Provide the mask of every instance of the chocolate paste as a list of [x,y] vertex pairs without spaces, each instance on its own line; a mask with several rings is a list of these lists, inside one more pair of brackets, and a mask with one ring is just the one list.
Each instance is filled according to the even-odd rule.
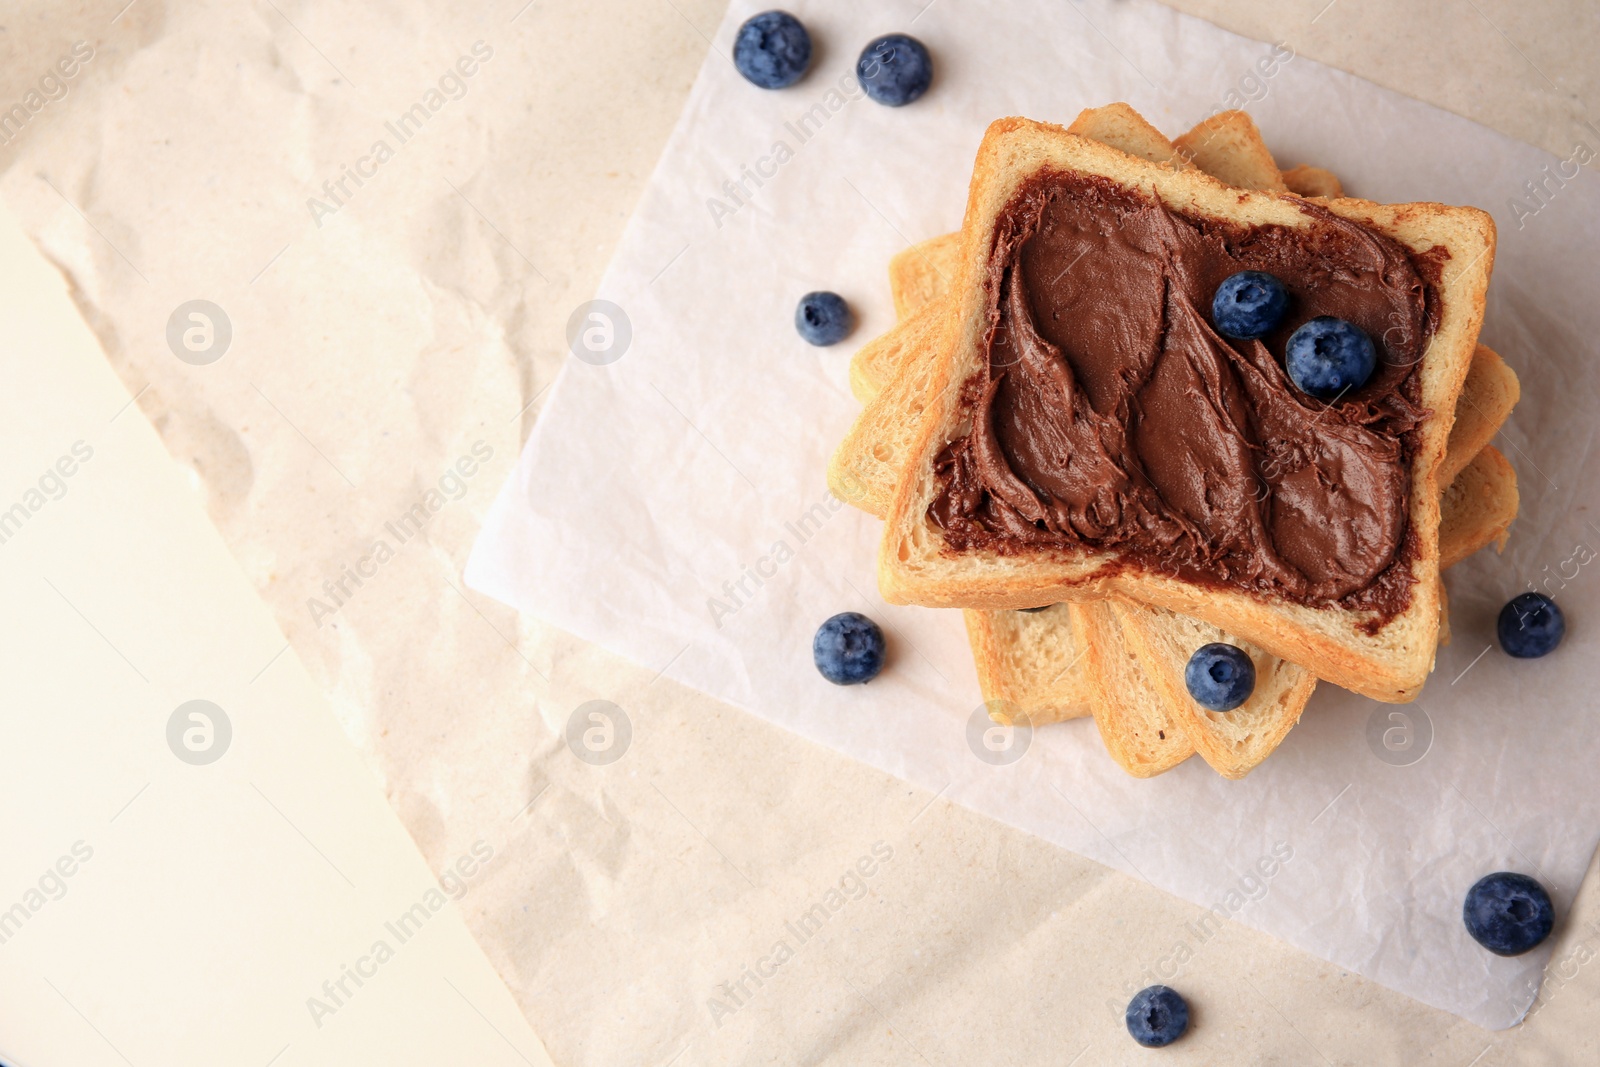
[[[1045,172],[1022,185],[997,222],[988,278],[987,364],[963,386],[972,429],[937,456],[940,489],[929,511],[952,546],[1010,552],[1067,545],[1113,551],[1117,559],[1201,583],[1374,611],[1386,622],[1410,601],[1409,472],[1423,417],[1416,366],[1436,324],[1436,264],[1371,229],[1300,200],[1308,227],[1248,226],[1186,216],[1144,194],[1092,177]],[[1379,366],[1365,386],[1325,404],[1297,390],[1282,367],[1286,341],[1295,328],[1317,315],[1332,315],[1360,325],[1378,346]],[[1291,293],[1290,313],[1275,331],[1258,341],[1227,340],[1210,324],[1211,299],[1223,279],[1242,269],[1274,274]]]

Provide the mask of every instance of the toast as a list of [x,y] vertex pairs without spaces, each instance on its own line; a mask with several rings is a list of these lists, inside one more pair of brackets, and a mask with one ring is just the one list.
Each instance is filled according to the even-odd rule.
[[1117,102],[1105,106],[1087,109],[1080,113],[1067,128],[1068,132],[1100,143],[1145,161],[1181,168],[1187,163],[1175,145],[1127,103]]
[[1109,551],[1081,548],[1006,554],[983,548],[956,551],[926,514],[938,487],[933,462],[939,451],[971,428],[959,388],[979,371],[980,339],[999,298],[985,281],[997,218],[1025,180],[1046,170],[1103,182],[1189,217],[1219,225],[1274,226],[1294,231],[1311,225],[1295,199],[1230,189],[1202,173],[1152,164],[1054,127],[1019,118],[993,123],[978,153],[947,327],[938,339],[925,393],[929,398],[904,477],[891,508],[880,558],[880,588],[890,602],[945,606],[1007,608],[1118,595],[1201,617],[1355,691],[1393,702],[1412,698],[1428,674],[1438,630],[1438,470],[1454,405],[1477,337],[1492,258],[1494,233],[1490,217],[1475,209],[1426,204],[1384,206],[1351,199],[1328,201],[1330,216],[1357,221],[1420,253],[1439,248],[1450,257],[1439,265],[1437,326],[1419,362],[1420,407],[1443,415],[1422,418],[1409,464],[1408,523],[1418,547],[1402,565],[1411,585],[1409,603],[1379,627],[1372,612],[1333,605],[1311,605],[1252,591],[1217,588],[1164,575]]
[[1191,164],[1225,184],[1240,188],[1280,193],[1289,191],[1284,178],[1250,116],[1243,111],[1229,110],[1209,117],[1172,142],[1177,153]]
[[1520,383],[1514,372],[1497,353],[1480,344],[1476,349],[1456,405],[1455,419],[1450,431],[1446,453],[1440,469],[1439,480],[1441,485],[1450,485],[1473,458],[1477,456],[1497,434],[1520,398]]
[[1034,611],[963,612],[984,701],[998,722],[1021,716],[1034,726],[1069,720],[1090,714],[1089,680],[1084,658],[1088,649],[1064,604]]
[[[1091,670],[1065,610],[1055,607],[1038,613],[966,611],[965,616],[985,697],[993,708],[1023,709],[1033,723],[1053,722],[1088,713],[1090,683],[1103,680],[1105,669]],[[1260,681],[1252,699],[1221,722],[1219,730],[1196,722],[1187,730],[1221,735],[1233,741],[1219,758],[1215,736],[1202,750],[1216,767],[1231,778],[1241,775],[1267,755],[1298,719],[1313,683],[1308,674],[1257,651]],[[1494,353],[1482,348],[1475,360],[1462,410],[1483,410],[1489,433],[1475,437],[1464,421],[1452,431],[1444,481],[1454,476],[1458,467],[1491,436],[1516,399],[1516,380]],[[891,284],[900,314],[910,316],[941,294],[950,273],[959,235],[945,235],[899,255],[891,265]],[[1441,535],[1446,546],[1454,540],[1462,557],[1494,539],[1494,526],[1453,524],[1447,514]],[[1122,612],[1170,642],[1191,620],[1160,620],[1153,610],[1121,604]],[[1148,694],[1136,694],[1122,686],[1123,700],[1112,705],[1133,716],[1153,714]],[[902,359],[893,358],[874,363],[883,379],[891,377]],[[1471,403],[1471,382],[1489,382],[1484,403]],[[1110,713],[1103,686],[1096,708],[1103,731]],[[1514,482],[1511,495],[1500,497],[1505,522],[1515,513]],[[1296,168],[1316,172],[1337,190],[1337,178],[1319,168]],[[1149,633],[1141,650],[1149,659]],[[1148,158],[1164,158],[1165,153],[1146,153]],[[1511,380],[1495,382],[1495,373]],[[1486,365],[1494,374],[1479,373]],[[1087,116],[1113,109],[1098,109]]]
[[1070,624],[1085,648],[1087,664],[1088,702],[1103,743],[1115,762],[1132,776],[1146,778],[1161,774],[1194,754],[1197,746],[1176,718],[1173,703],[1157,688],[1144,664],[1137,657],[1109,601],[1067,603]]
[[[891,290],[897,321],[904,322],[935,301],[938,296],[949,290],[958,258],[961,234],[957,231],[927,240],[906,249],[892,257],[889,264]],[[873,343],[858,351],[851,364],[852,388],[859,373],[874,392],[890,379],[898,366],[903,364],[900,358],[873,351]],[[856,390],[857,399],[865,403],[872,396]]]
[[[1300,719],[1317,679],[1309,672],[1268,653],[1252,643],[1237,640],[1211,624],[1164,610],[1112,599],[1103,603],[1120,624],[1127,652],[1136,661],[1169,714],[1206,763],[1227,779],[1241,779],[1277,747]],[[1255,687],[1242,705],[1224,714],[1201,707],[1187,692],[1185,670],[1193,651],[1213,641],[1235,645],[1250,657],[1256,670]]]
[[1487,445],[1448,485],[1441,500],[1440,565],[1443,570],[1452,567],[1492,543],[1502,551],[1509,535],[1509,527],[1518,514],[1519,498],[1515,472],[1508,460],[1495,448]]
[[1330,199],[1342,198],[1345,194],[1340,180],[1331,172],[1325,169],[1305,164],[1302,164],[1281,173],[1281,178],[1288,191],[1304,197]]
[[[944,305],[935,296],[948,286],[948,275],[940,272],[941,261],[953,265],[952,248],[946,243],[949,235],[909,248],[891,261],[890,272],[898,322],[896,326],[863,346],[852,358],[849,367],[849,382],[852,393],[863,405],[870,405],[882,390],[905,368],[935,350],[932,330],[944,322]],[[894,265],[905,257],[925,250],[928,255],[913,266],[906,265],[897,273]]]

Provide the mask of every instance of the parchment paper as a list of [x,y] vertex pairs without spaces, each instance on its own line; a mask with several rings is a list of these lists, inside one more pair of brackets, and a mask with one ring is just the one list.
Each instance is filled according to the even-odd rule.
[[[1491,1028],[1513,1025],[1530,1004],[1547,951],[1499,960],[1472,944],[1460,924],[1461,895],[1483,872],[1515,868],[1541,877],[1564,912],[1594,848],[1598,799],[1589,784],[1600,743],[1585,697],[1596,604],[1594,481],[1587,464],[1595,396],[1593,275],[1588,256],[1600,231],[1600,200],[1591,174],[1469,122],[1297,57],[1264,79],[1257,65],[1271,50],[1148,3],[971,3],[927,8],[911,28],[935,54],[935,88],[913,107],[886,110],[850,89],[856,45],[887,29],[868,11],[796,5],[823,48],[801,84],[776,94],[750,88],[726,60],[733,29],[759,5],[735,4],[720,29],[677,128],[598,293],[608,319],[574,318],[602,354],[569,364],[478,542],[466,576],[471,586],[836,749],[1280,937],[1379,982]],[[1218,108],[1246,101],[1281,163],[1327,164],[1361,197],[1477,204],[1496,214],[1501,239],[1484,336],[1523,377],[1523,400],[1499,443],[1519,472],[1523,508],[1506,555],[1483,554],[1450,574],[1454,638],[1421,700],[1398,710],[1323,686],[1283,747],[1243,783],[1224,782],[1196,759],[1154,781],[1132,781],[1112,765],[1088,721],[1037,730],[1016,763],[985,763],[969,741],[979,698],[958,614],[883,605],[872,574],[879,525],[828,496],[822,474],[827,454],[858,410],[845,384],[849,353],[893,323],[883,267],[894,251],[957,226],[973,153],[986,122],[1009,113],[1060,121],[1108,100],[1126,100],[1171,134]],[[810,662],[810,635],[825,616],[862,609],[888,626],[894,651],[889,670],[870,686],[840,691],[820,680]],[[1491,646],[1494,612],[1531,581],[1558,593],[1572,627],[1560,652],[1543,662],[1513,662]],[[790,322],[797,297],[821,287],[849,297],[861,320],[849,343],[819,351],[798,340]]]

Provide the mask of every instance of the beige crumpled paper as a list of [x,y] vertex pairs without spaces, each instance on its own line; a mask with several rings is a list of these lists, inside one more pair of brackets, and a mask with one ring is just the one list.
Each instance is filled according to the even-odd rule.
[[[1494,1036],[1234,922],[1199,945],[1185,930],[1204,910],[686,689],[651,665],[635,665],[466,589],[459,576],[482,518],[550,390],[570,313],[590,296],[703,62],[730,49],[721,0],[613,0],[597,5],[394,2],[22,0],[0,35],[0,100],[15,101],[80,38],[96,55],[0,152],[0,195],[70,282],[112,365],[158,431],[434,868],[489,840],[506,866],[462,898],[467,921],[558,1063],[1071,1063],[1147,1063],[1123,1030],[1119,1002],[1155,968],[1196,1006],[1196,1026],[1161,1058],[1177,1062],[1510,1062],[1585,1062],[1596,1049],[1593,886],[1563,927],[1533,1020]],[[1586,56],[1575,4],[1542,0],[1505,23],[1503,4],[1477,2],[1518,44],[1444,3],[1452,32],[1395,58],[1431,89],[1471,66],[1474,112],[1520,133],[1524,51],[1563,86],[1588,84],[1528,35],[1549,30]],[[1312,5],[1230,4],[1227,17],[1268,41],[1272,24],[1296,29],[1289,40],[1336,40],[1378,78],[1393,77],[1395,46],[1363,52],[1359,45],[1430,17],[1364,0]],[[497,56],[319,230],[306,206],[481,38]],[[895,856],[735,1014],[713,1022],[708,1004],[880,840]],[[874,33],[907,28],[936,47],[942,86],[993,81],[946,22],[962,5],[908,0],[881,5]],[[481,438],[495,456],[362,586],[345,577],[390,524],[417,505]],[[173,310],[196,297],[224,306],[235,327],[230,351],[204,368],[178,361],[164,335]],[[562,738],[574,711],[594,698],[616,703],[632,717],[632,746],[610,766],[579,761]],[[788,5],[817,31],[820,77],[841,75],[862,43],[825,2]],[[1161,86],[1165,61],[1145,62],[1123,30],[1095,15],[1058,66],[1121,47]],[[1328,162],[1349,177],[1367,149],[1332,162],[1294,144],[1301,117],[1280,115],[1267,131],[1283,163]],[[881,263],[863,271],[858,303],[877,316],[846,348],[888,320]],[[308,603],[338,579],[356,593],[318,627]],[[1130,73],[1126,95],[1149,108],[1150,87]],[[1121,91],[1115,80],[1053,118]],[[1184,129],[1196,115],[1158,113],[1163,128]],[[815,103],[811,78],[781,98]],[[1185,964],[1172,963],[1180,940],[1197,949]]]

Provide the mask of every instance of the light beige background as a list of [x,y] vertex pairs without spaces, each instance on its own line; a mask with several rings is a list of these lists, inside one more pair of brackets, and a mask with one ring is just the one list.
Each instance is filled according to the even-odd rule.
[[[69,278],[111,361],[206,496],[209,512],[331,701],[429,860],[437,865],[513,815],[508,862],[462,901],[472,927],[558,1063],[1145,1064],[1108,1002],[1181,937],[1197,909],[658,679],[663,664],[629,665],[463,590],[458,577],[480,516],[520,446],[563,354],[566,317],[592,290],[673,123],[723,9],[715,0],[460,5],[257,2],[174,6],[155,0],[69,5],[13,0],[0,31],[0,103],[13,101],[78,37],[97,48],[81,77],[0,153],[0,193]],[[1600,918],[1593,878],[1563,930],[1544,996],[1522,1028],[1490,1035],[1235,925],[1203,945],[1175,980],[1196,1010],[1192,1036],[1159,1056],[1164,1063],[1581,1063],[1600,1057],[1600,967],[1588,965]],[[1587,3],[1472,0],[1203,4],[1176,5],[1458,111],[1565,156],[1593,113],[1600,29]],[[476,39],[492,40],[496,55],[458,100],[323,229],[310,226],[303,202]],[[719,1027],[705,1005],[877,841],[893,849],[869,888]],[[478,441],[494,456],[451,503],[319,627],[306,606]],[[197,295],[218,301],[234,321],[234,348],[208,369],[178,363],[162,335],[171,308]],[[579,763],[559,738],[569,713],[593,697],[624,706],[635,728],[628,754],[606,768]],[[908,23],[919,3],[885,5],[885,28]]]
[[[0,206],[0,377],[8,389],[0,408],[0,480],[8,508],[0,551],[0,647],[5,743],[0,752],[0,888],[0,1054],[7,1065],[214,1067],[223,1063],[299,1067],[393,1067],[407,1063],[469,1062],[479,1067],[549,1067],[547,1056],[457,911],[429,892],[455,888],[484,852],[448,873],[428,870],[276,626],[148,422],[137,412],[51,266]],[[196,698],[213,703],[210,734],[185,738],[206,762],[178,758],[166,726],[175,710]],[[71,842],[67,879],[45,884],[40,870],[67,853]],[[30,514],[22,487],[43,488],[47,502]],[[71,474],[41,487],[42,468]],[[78,462],[55,466],[70,442]]]

